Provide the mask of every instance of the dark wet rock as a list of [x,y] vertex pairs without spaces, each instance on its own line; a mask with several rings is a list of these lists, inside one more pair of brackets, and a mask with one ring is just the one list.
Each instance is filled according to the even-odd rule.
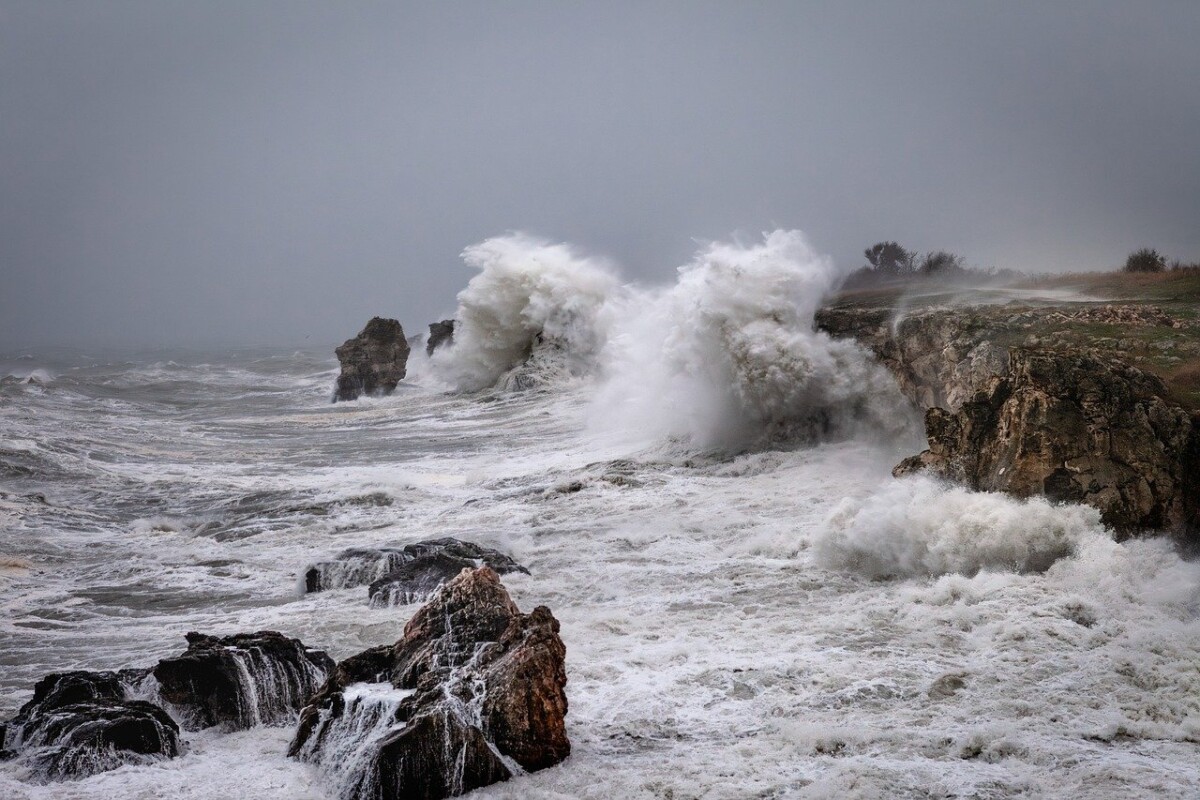
[[[439,562],[447,565],[446,579],[457,574],[462,568],[486,565],[503,574],[517,571],[528,573],[527,569],[502,552],[450,537],[444,537],[399,547],[347,549],[331,560],[312,564],[305,571],[304,581],[306,593],[368,585],[383,581],[413,560],[435,556],[444,556]],[[450,560],[459,565],[451,570]],[[380,591],[372,589],[372,597]]]
[[332,670],[335,664],[324,652],[307,648],[301,641],[273,631],[262,631],[254,634],[241,634],[220,638],[193,632],[187,634],[188,648],[181,656],[161,660],[152,672],[159,684],[162,699],[176,709],[190,731],[219,725],[226,730],[239,730],[261,725],[279,725],[291,722]]
[[484,567],[465,571],[441,587],[407,624],[403,638],[392,646],[377,647],[342,662],[303,713],[289,753],[339,778],[341,797],[389,800],[396,798],[439,798],[461,794],[526,771],[535,771],[561,762],[571,752],[564,725],[567,711],[565,653],[557,621],[545,606],[523,615],[513,603],[495,571]]
[[144,764],[178,756],[181,752],[177,725],[162,707],[146,701],[131,698],[129,685],[116,672],[76,672],[50,674],[36,684],[33,699],[26,703],[11,721],[0,728],[0,749],[7,758],[18,757],[24,759],[36,781],[55,781],[82,778],[129,764]]
[[400,548],[351,548],[341,552],[333,559],[312,564],[306,568],[304,577],[305,593],[311,593],[367,585],[398,568],[411,558]]
[[1021,497],[1044,495],[1054,500],[1086,503],[1100,509],[1102,522],[1125,535],[1141,530],[1195,530],[1200,510],[1200,419],[1168,400],[1161,379],[1132,367],[1094,354],[1013,349],[1005,375],[994,377],[955,412],[934,406],[925,413],[929,449],[900,463],[894,471],[899,476],[923,471],[985,491],[1001,491]]
[[426,345],[426,351],[427,355],[432,355],[439,347],[452,345],[454,340],[455,320],[449,319],[429,324],[429,333]]
[[404,564],[384,577],[370,584],[369,597],[371,606],[392,606],[424,602],[440,586],[455,576],[465,568],[472,568],[475,564],[443,552],[418,557]]
[[410,347],[397,320],[374,317],[355,338],[348,340],[335,351],[341,366],[334,397],[335,402],[353,400],[364,394],[370,395],[391,393],[405,376]]

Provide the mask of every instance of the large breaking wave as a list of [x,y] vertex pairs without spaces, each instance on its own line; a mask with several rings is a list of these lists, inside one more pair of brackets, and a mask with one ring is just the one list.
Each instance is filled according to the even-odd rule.
[[740,448],[765,440],[819,436],[861,424],[892,432],[906,424],[892,378],[852,342],[835,340],[813,329],[813,317],[822,300],[840,284],[845,271],[814,251],[800,231],[776,230],[754,244],[713,242],[679,271],[673,287],[641,289],[620,283],[608,262],[582,255],[572,247],[517,233],[489,239],[464,251],[464,260],[481,271],[458,296],[456,344],[435,354],[432,366],[437,375],[462,391],[497,386],[513,390],[551,384],[563,377],[594,373],[599,378],[593,416],[597,428],[631,439],[676,439],[701,448]]
[[619,286],[614,270],[603,260],[584,256],[567,244],[557,244],[519,232],[489,239],[467,248],[462,254],[465,262],[480,271],[458,296],[454,347],[436,351],[431,364],[436,374],[460,390],[473,391],[497,385],[519,389],[587,371],[606,338],[606,309]]

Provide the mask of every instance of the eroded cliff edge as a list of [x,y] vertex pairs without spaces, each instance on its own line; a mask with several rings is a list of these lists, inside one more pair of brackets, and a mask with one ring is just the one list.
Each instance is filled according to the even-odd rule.
[[1149,293],[1137,286],[1118,302],[1093,296],[1030,292],[946,293],[915,299],[901,291],[843,295],[817,313],[817,326],[834,336],[852,338],[873,352],[895,377],[902,391],[924,414],[928,449],[899,463],[896,475],[925,472],[981,490],[1086,503],[1100,510],[1103,521],[1122,536],[1165,530],[1195,545],[1200,541],[1200,330],[1193,281],[1176,286],[1166,281]]

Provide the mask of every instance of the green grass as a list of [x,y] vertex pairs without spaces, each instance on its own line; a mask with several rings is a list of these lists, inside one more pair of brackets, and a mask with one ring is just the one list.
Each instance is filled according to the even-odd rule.
[[[980,305],[957,309],[963,329],[982,328],[990,332],[989,339],[1004,347],[1026,346],[1035,342],[1040,347],[1067,350],[1094,349],[1161,377],[1167,387],[1169,398],[1190,410],[1200,410],[1200,269],[1151,274],[1135,274],[1120,272],[1066,274],[1029,279],[1013,284],[1013,288],[1070,290],[1098,299],[1093,305],[1153,305],[1185,325],[1179,328],[1161,325],[1145,325],[1050,319],[1046,312],[1055,310],[1056,306],[1032,300],[1001,305]],[[834,307],[878,310],[881,318],[897,311],[912,311],[925,307],[942,305],[967,287],[939,287],[925,280],[906,285],[866,288],[840,294],[829,303]],[[1068,314],[1089,306],[1085,303],[1071,303],[1056,307]],[[1015,324],[1008,320],[1025,313],[1033,316]]]

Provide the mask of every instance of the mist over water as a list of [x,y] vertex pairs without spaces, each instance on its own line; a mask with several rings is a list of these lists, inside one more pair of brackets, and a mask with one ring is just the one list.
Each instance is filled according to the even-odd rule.
[[[891,378],[856,347],[812,331],[812,314],[841,275],[796,232],[776,231],[755,242],[706,244],[666,288],[624,284],[616,266],[574,248],[517,234],[487,240],[464,253],[479,272],[459,296],[457,343],[427,360],[415,351],[408,378],[392,396],[331,405],[332,346],[318,350],[87,357],[78,353],[0,353],[0,468],[0,520],[6,532],[0,579],[0,716],[10,716],[49,671],[143,666],[182,650],[185,631],[223,634],[276,628],[338,658],[397,639],[416,606],[370,607],[364,586],[302,596],[296,585],[306,566],[342,551],[453,535],[506,551],[532,571],[503,577],[522,609],[545,603],[561,621],[567,655],[571,757],[560,766],[481,790],[480,798],[1186,797],[1200,793],[1200,592],[1200,570],[1159,541],[1115,543],[1090,509],[976,493],[924,479],[893,480],[890,467],[921,444]],[[0,762],[0,796],[18,798],[330,798],[334,792],[309,766],[284,757],[291,729],[264,727],[234,734],[192,733],[185,757],[50,786],[30,785],[17,762]]]

